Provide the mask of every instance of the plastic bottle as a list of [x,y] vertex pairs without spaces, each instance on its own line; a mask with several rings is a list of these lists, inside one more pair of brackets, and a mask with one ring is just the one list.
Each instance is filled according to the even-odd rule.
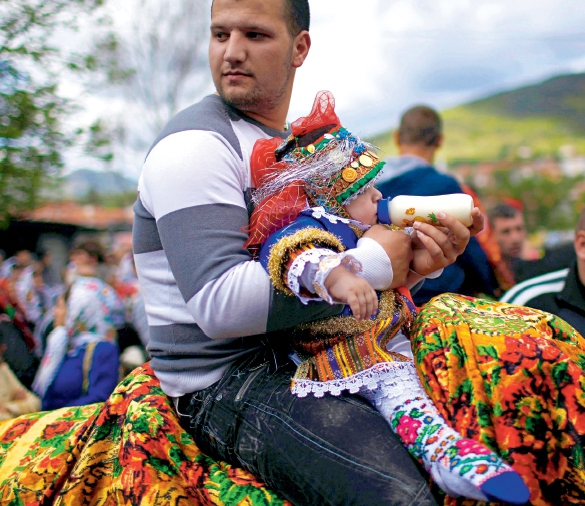
[[452,216],[461,222],[467,227],[471,226],[473,220],[471,214],[474,204],[471,196],[463,193],[432,196],[416,196],[400,195],[393,198],[381,199],[378,203],[378,221],[384,224],[393,225],[401,228],[412,226],[415,220],[438,226],[442,225],[436,214],[442,211]]

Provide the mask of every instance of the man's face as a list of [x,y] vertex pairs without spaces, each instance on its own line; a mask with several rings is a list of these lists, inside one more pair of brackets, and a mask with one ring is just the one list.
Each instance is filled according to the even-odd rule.
[[378,220],[377,216],[378,204],[379,200],[382,198],[382,194],[372,185],[365,191],[343,206],[346,211],[352,219],[356,220],[364,224],[371,225],[376,224]]
[[513,218],[494,218],[492,226],[497,241],[498,241],[503,257],[510,258],[515,258],[520,257],[526,237],[526,233],[524,219],[522,213],[517,213]]
[[292,86],[293,62],[293,39],[288,30],[285,18],[285,9],[284,0],[214,0],[212,12],[211,34],[209,57],[213,80],[219,95],[231,105],[245,112],[258,113],[275,108],[286,98]]

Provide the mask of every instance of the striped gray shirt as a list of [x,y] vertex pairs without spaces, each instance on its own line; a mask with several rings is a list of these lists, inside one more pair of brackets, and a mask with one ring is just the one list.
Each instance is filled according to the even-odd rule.
[[177,115],[167,124],[147,155],[139,182],[133,232],[134,254],[149,323],[151,364],[166,394],[175,397],[207,387],[218,380],[233,361],[258,349],[265,334],[278,339],[278,330],[292,327],[302,322],[338,314],[343,306],[314,303],[304,306],[296,299],[276,292],[260,263],[253,261],[243,247],[247,236],[243,229],[248,223],[247,195],[251,184],[249,160],[255,140],[287,134],[266,127],[228,106],[217,95],[211,95]]

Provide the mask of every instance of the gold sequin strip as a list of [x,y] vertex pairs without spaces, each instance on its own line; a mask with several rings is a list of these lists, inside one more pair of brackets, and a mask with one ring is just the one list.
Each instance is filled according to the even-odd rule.
[[284,274],[289,260],[292,254],[296,251],[310,245],[332,249],[337,252],[341,252],[345,249],[340,239],[333,234],[327,231],[313,227],[308,227],[293,234],[282,238],[272,247],[269,254],[268,267],[268,273],[275,288],[289,295],[294,295],[285,282]]
[[386,319],[391,319],[394,313],[396,306],[396,296],[394,290],[388,290],[381,293],[379,304],[379,312],[374,320],[368,320],[358,321],[354,316],[336,316],[310,323],[303,324],[298,327],[299,331],[304,332],[308,331],[312,334],[321,335],[335,335],[342,334],[346,336],[351,336],[365,332],[378,325]]

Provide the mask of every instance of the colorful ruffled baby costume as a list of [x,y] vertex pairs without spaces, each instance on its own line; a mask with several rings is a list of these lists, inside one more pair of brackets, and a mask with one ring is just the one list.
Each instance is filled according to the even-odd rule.
[[[334,110],[334,100],[330,93],[322,92],[317,95],[311,115],[293,122],[291,135],[286,140],[270,139],[256,141],[251,162],[253,180],[257,189],[252,198],[257,206],[251,218],[247,247],[263,264],[276,288],[307,303],[313,300],[324,300],[334,304],[324,285],[327,274],[339,264],[360,276],[362,266],[350,253],[360,247],[361,236],[370,227],[352,219],[343,207],[368,189],[375,181],[383,166],[375,152],[375,148],[343,128]],[[422,463],[442,489],[454,496],[462,495],[482,500],[503,499],[522,505],[527,499],[527,489],[518,475],[495,454],[479,443],[462,437],[447,425],[423,390],[411,359],[392,350],[395,340],[405,339],[416,312],[408,289],[379,289],[379,311],[370,321],[358,321],[346,305],[341,315],[296,327],[294,345],[298,367],[290,389],[297,395],[338,395],[344,390],[364,397],[377,407],[412,455]]]

